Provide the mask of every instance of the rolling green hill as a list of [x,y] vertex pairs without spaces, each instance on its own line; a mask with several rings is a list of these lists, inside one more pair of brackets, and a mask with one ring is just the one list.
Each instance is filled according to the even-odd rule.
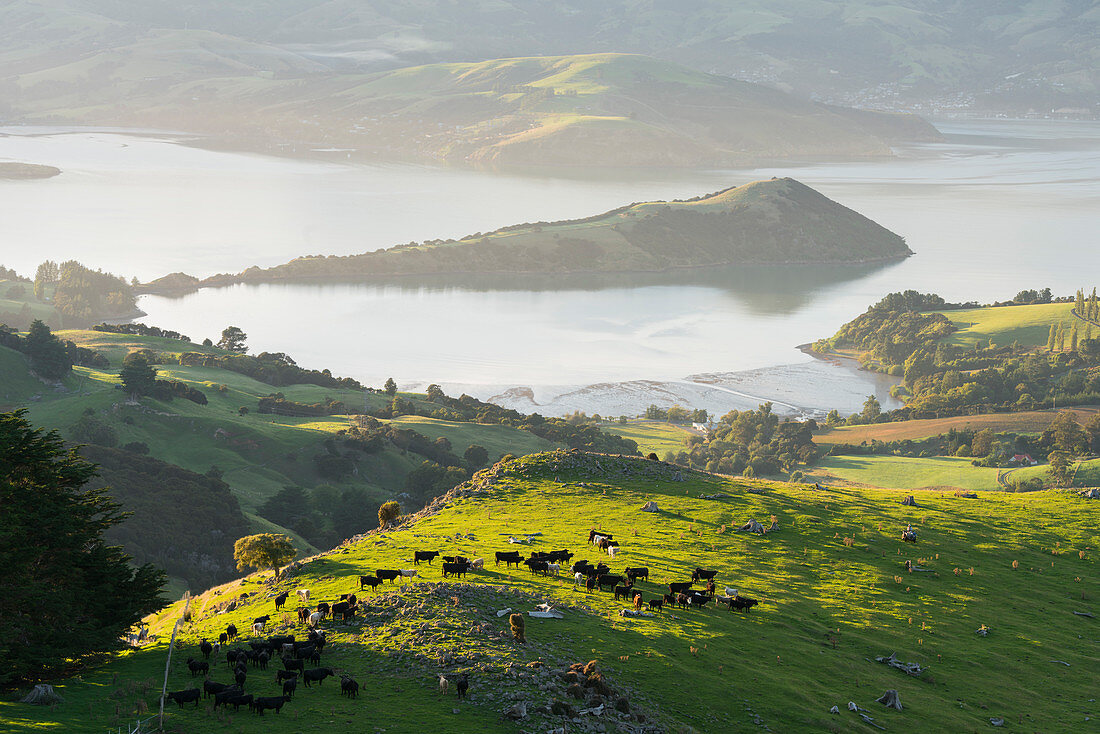
[[[280,591],[309,588],[313,605],[358,588],[357,576],[381,568],[408,568],[417,548],[491,559],[494,551],[568,548],[593,561],[602,556],[584,543],[591,527],[603,527],[620,538],[622,551],[610,567],[648,566],[651,580],[637,583],[647,600],[700,566],[717,570],[717,584],[761,601],[750,613],[669,609],[651,618],[624,618],[611,594],[577,590],[568,575],[543,577],[489,563],[464,579],[441,580],[439,563],[418,566],[418,582],[361,592],[362,610],[355,622],[324,621],[330,641],[321,662],[363,685],[358,701],[340,697],[338,680],[298,691],[280,715],[213,712],[209,703],[168,710],[168,727],[177,732],[300,732],[383,728],[389,732],[546,731],[568,722],[572,731],[598,723],[610,732],[621,724],[667,731],[878,731],[846,707],[852,700],[886,730],[982,731],[997,717],[1011,729],[1084,732],[1097,715],[1093,671],[1100,653],[1090,619],[1072,613],[1096,613],[1098,533],[1085,500],[1067,492],[982,493],[977,500],[924,492],[916,508],[904,507],[895,492],[723,479],[645,460],[561,452],[527,457],[495,466],[395,530],[377,533],[306,562],[283,582],[263,573],[207,592],[191,601],[191,621],[181,627],[168,690],[196,685],[184,663],[202,637],[214,637],[231,622],[244,631],[258,614],[274,614],[267,632],[305,634],[291,613],[274,613],[271,598]],[[154,643],[86,669],[67,681],[52,680],[66,700],[55,708],[16,705],[14,692],[0,700],[0,719],[6,731],[102,731],[155,708],[168,638],[182,607],[178,603],[150,621]],[[564,611],[563,620],[526,618],[526,645],[511,641],[503,608],[524,612],[545,600]],[[595,659],[604,680],[571,699],[560,671]],[[558,700],[577,712],[605,685],[604,714],[572,722],[549,709]],[[439,697],[437,676],[470,673],[470,698]],[[260,696],[277,693],[271,670],[248,673],[247,690]],[[773,514],[780,529],[763,537],[734,531],[750,517],[767,523]],[[873,660],[891,654],[924,670],[913,677]],[[893,711],[874,701],[888,688],[898,691],[904,710]],[[527,704],[527,719],[511,724],[501,713],[519,701]],[[915,546],[899,542],[900,531],[910,522],[919,534]],[[506,536],[537,532],[529,546],[508,545]],[[639,512],[647,500],[657,501],[660,513]],[[223,657],[211,678],[227,680]],[[630,715],[611,710],[621,696]],[[905,560],[926,571],[906,572]],[[231,599],[235,610],[217,613]]]
[[647,271],[734,264],[855,263],[883,262],[911,255],[903,238],[791,178],[759,181],[688,201],[637,203],[584,219],[516,225],[454,241],[433,241],[356,255],[303,257],[269,269],[252,268],[234,276],[212,276],[200,285],[217,286],[235,283],[313,279],[349,279],[382,275],[444,273]]

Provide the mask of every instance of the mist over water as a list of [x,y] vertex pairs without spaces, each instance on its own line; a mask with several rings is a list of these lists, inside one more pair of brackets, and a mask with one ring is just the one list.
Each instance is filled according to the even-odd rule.
[[949,300],[1004,300],[1024,288],[1050,287],[1060,295],[1091,284],[1100,267],[1100,123],[1025,121],[941,122],[947,143],[906,148],[892,161],[779,166],[738,171],[612,172],[597,176],[521,175],[409,166],[375,166],[208,151],[178,144],[171,135],[139,137],[114,133],[28,134],[24,128],[0,139],[0,158],[56,165],[65,173],[46,181],[0,182],[0,225],[5,243],[0,262],[28,274],[44,258],[69,259],[145,280],[178,270],[201,276],[275,264],[303,254],[348,254],[415,240],[455,237],[518,222],[587,216],[631,201],[689,197],[771,176],[792,176],[906,237],[916,256],[896,265],[868,268],[727,268],[654,274],[400,279],[364,284],[235,286],[178,298],[144,297],[145,322],[181,331],[197,339],[215,337],[230,321],[248,332],[253,351],[286,351],[307,367],[323,367],[379,385],[388,375],[409,387],[433,382],[545,414],[580,409],[608,414],[633,413],[650,402],[685,404],[718,412],[770,399],[806,410],[855,410],[871,390],[889,407],[889,381],[806,358],[795,346],[830,334],[887,292],[909,288],[937,292]]

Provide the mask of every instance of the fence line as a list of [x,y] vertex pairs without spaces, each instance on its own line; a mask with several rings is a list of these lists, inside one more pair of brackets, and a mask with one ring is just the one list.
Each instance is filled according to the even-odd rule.
[[[157,728],[158,732],[163,730],[163,720],[165,699],[167,692],[167,685],[171,660],[178,629],[181,624],[187,616],[191,599],[189,590],[184,597],[184,608],[174,626],[168,651],[160,701],[159,719]],[[135,734],[135,732],[131,732],[128,734]]]

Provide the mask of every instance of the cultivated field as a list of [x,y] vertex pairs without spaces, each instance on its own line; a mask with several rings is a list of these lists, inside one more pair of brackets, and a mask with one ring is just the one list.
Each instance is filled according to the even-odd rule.
[[[1016,433],[1037,434],[1048,428],[1051,422],[1062,409],[1057,411],[1046,410],[1011,413],[998,413],[931,419],[924,419],[856,426],[841,426],[820,431],[814,435],[815,444],[826,445],[843,443],[856,445],[874,440],[883,441],[918,440],[943,434],[953,428],[957,430],[966,429],[976,430],[989,429],[995,432],[1011,431]],[[1075,407],[1065,409],[1073,412],[1082,425],[1100,409],[1095,407]]]

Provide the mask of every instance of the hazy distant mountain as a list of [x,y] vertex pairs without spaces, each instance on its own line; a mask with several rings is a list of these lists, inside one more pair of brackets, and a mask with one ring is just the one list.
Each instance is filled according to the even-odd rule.
[[201,284],[214,287],[233,283],[317,280],[349,280],[397,275],[476,273],[566,273],[647,271],[740,264],[862,264],[902,259],[912,254],[901,236],[791,178],[760,181],[685,201],[636,203],[584,219],[516,225],[454,241],[432,241],[350,256],[311,256],[268,269],[251,268],[239,275],[213,276]]
[[[0,6],[0,74],[5,100],[27,87],[25,79],[12,86],[11,76],[87,61],[113,48],[129,50],[76,69],[93,86],[146,42],[167,40],[168,46],[146,75],[150,84],[178,72],[174,64],[189,42],[171,30],[199,32],[190,43],[203,68],[248,68],[258,74],[305,75],[323,70],[360,71],[446,61],[477,61],[514,56],[614,52],[641,53],[683,63],[695,69],[762,82],[807,96],[870,107],[932,102],[941,107],[1048,111],[1068,107],[1096,112],[1100,92],[1100,6],[1088,0],[1064,0],[1046,3],[1020,0],[699,0],[688,4],[661,0],[470,0],[147,0],[13,0]],[[243,45],[234,51],[219,36],[237,39]],[[45,87],[29,99],[44,99]]]

